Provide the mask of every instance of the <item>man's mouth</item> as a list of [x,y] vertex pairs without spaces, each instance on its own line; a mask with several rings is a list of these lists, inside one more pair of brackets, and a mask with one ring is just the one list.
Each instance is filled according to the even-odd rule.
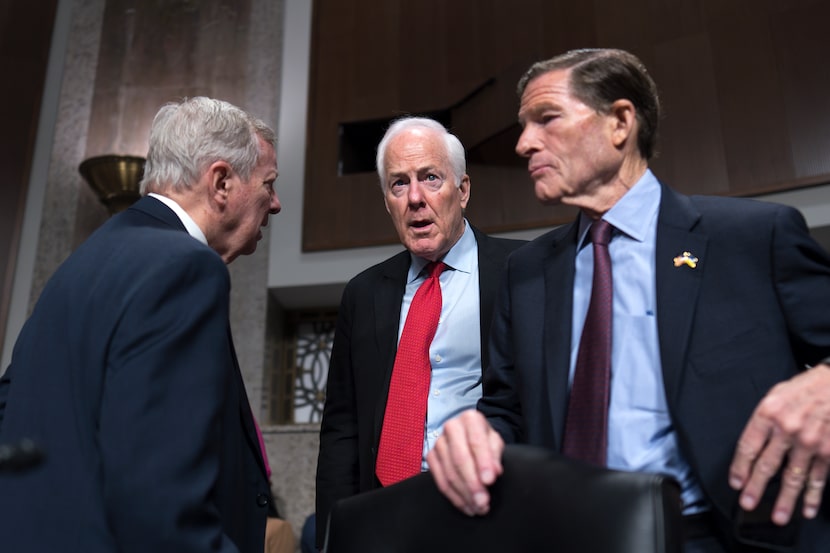
[[535,177],[543,172],[547,169],[547,165],[543,165],[539,164],[541,165],[529,165],[528,167],[528,171],[531,177]]

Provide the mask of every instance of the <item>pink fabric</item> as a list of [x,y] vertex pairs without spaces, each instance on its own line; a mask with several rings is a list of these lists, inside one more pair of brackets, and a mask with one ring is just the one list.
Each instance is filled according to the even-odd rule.
[[252,417],[256,431],[259,443],[261,454],[265,467],[267,476],[270,482],[272,472],[269,463],[266,449],[262,433],[256,419],[252,413]]

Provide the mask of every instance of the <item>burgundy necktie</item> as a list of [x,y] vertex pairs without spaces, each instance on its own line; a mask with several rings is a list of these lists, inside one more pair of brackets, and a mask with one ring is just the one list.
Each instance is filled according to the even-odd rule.
[[376,473],[381,483],[386,486],[420,473],[422,459],[427,402],[431,373],[429,357],[429,348],[436,331],[441,310],[442,298],[439,277],[447,265],[440,262],[427,265],[428,276],[416,292],[409,309],[399,343],[390,384],[380,440],[376,468]]
[[590,234],[593,245],[594,264],[591,297],[580,341],[567,412],[562,452],[567,456],[605,467],[607,458],[607,423],[610,389],[610,370],[611,360],[613,287],[610,255],[608,249],[613,227],[603,219],[592,223]]

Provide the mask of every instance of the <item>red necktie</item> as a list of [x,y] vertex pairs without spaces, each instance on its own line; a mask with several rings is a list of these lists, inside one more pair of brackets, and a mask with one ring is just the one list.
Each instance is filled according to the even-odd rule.
[[429,348],[437,328],[442,304],[442,295],[438,277],[446,266],[443,262],[427,264],[428,276],[418,289],[411,303],[400,339],[392,374],[380,440],[376,468],[376,473],[381,483],[386,486],[420,473],[422,459],[427,402],[431,373],[429,357]]
[[611,263],[608,247],[613,227],[603,219],[593,223],[590,229],[594,258],[592,289],[589,307],[581,336],[566,418],[563,446],[563,453],[567,456],[605,467],[607,458],[607,423],[610,388],[613,289]]

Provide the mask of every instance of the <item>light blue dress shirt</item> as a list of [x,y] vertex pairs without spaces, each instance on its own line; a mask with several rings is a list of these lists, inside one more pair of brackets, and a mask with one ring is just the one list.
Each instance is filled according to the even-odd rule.
[[[465,219],[465,229],[463,235],[444,257],[443,262],[448,266],[439,278],[442,294],[442,307],[437,331],[429,349],[431,368],[431,378],[425,425],[422,470],[427,470],[426,455],[442,432],[444,423],[452,417],[469,408],[474,408],[481,395],[481,357],[478,249],[474,234]],[[429,261],[416,256],[412,256],[401,312],[398,336],[399,340],[415,292],[425,279],[424,269]]]
[[[612,374],[609,413],[607,462],[610,468],[632,471],[670,474],[681,483],[685,514],[696,512],[705,508],[703,495],[677,445],[677,439],[667,407],[663,380],[656,315],[655,252],[657,219],[661,195],[660,184],[648,169],[643,176],[602,218],[616,227],[609,248],[612,264],[613,287]],[[580,338],[590,299],[593,268],[593,248],[585,243],[591,220],[581,214],[575,276],[571,352],[571,380],[574,371]]]

